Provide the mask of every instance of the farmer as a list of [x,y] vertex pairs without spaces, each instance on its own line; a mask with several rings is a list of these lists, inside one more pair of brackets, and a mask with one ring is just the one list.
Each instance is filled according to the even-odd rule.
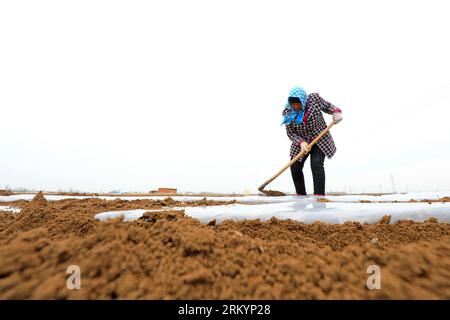
[[291,172],[297,195],[306,195],[305,183],[303,172],[304,164],[310,153],[311,157],[310,163],[313,177],[314,191],[314,195],[320,196],[325,195],[325,179],[324,160],[326,155],[329,159],[336,153],[336,148],[332,137],[330,133],[325,134],[311,149],[307,145],[324,130],[327,126],[321,111],[332,115],[333,119],[336,124],[342,120],[341,110],[329,102],[320,97],[318,93],[312,93],[307,95],[304,89],[300,87],[295,87],[290,90],[288,100],[282,114],[284,118],[282,124],[286,125],[287,134],[292,143],[290,150],[291,161],[300,151],[306,150],[307,154],[298,159],[295,163],[291,165]]

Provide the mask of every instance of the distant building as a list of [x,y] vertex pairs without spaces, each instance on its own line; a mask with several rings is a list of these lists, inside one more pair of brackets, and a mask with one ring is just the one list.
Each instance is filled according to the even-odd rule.
[[158,190],[151,190],[150,193],[158,193],[171,194],[175,194],[177,193],[177,189],[175,188],[158,188]]

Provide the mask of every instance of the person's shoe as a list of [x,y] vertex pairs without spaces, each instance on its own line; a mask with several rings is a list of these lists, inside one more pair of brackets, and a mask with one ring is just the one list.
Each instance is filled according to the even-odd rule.
[[325,194],[314,194],[314,196],[325,196]]

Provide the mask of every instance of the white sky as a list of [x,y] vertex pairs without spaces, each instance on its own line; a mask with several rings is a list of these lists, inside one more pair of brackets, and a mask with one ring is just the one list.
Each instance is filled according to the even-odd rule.
[[[430,191],[450,189],[450,136],[447,124],[450,117],[450,76],[449,5],[447,1],[166,1],[15,1],[0,1],[0,187],[22,187],[51,190],[70,189],[89,191],[108,191],[112,189],[146,191],[160,186],[177,187],[182,191],[252,192],[289,161],[290,142],[281,126],[281,113],[290,87],[300,84],[310,93],[315,92],[342,109],[344,120],[331,130],[338,149],[335,157],[325,162],[328,191],[346,190],[355,192],[392,191],[390,173],[394,174],[397,191]],[[267,188],[293,191],[290,171],[286,172]],[[308,159],[306,166],[307,190],[313,191]]]

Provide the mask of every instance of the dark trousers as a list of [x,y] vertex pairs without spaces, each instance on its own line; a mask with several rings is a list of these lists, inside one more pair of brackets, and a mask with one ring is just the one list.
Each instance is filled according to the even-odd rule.
[[297,194],[302,195],[306,195],[305,182],[304,178],[303,171],[304,164],[307,158],[311,155],[310,161],[313,179],[314,189],[314,194],[318,194],[325,195],[325,176],[324,163],[325,155],[320,148],[316,145],[314,145],[309,153],[300,161],[296,161],[291,167],[291,173],[294,183]]

